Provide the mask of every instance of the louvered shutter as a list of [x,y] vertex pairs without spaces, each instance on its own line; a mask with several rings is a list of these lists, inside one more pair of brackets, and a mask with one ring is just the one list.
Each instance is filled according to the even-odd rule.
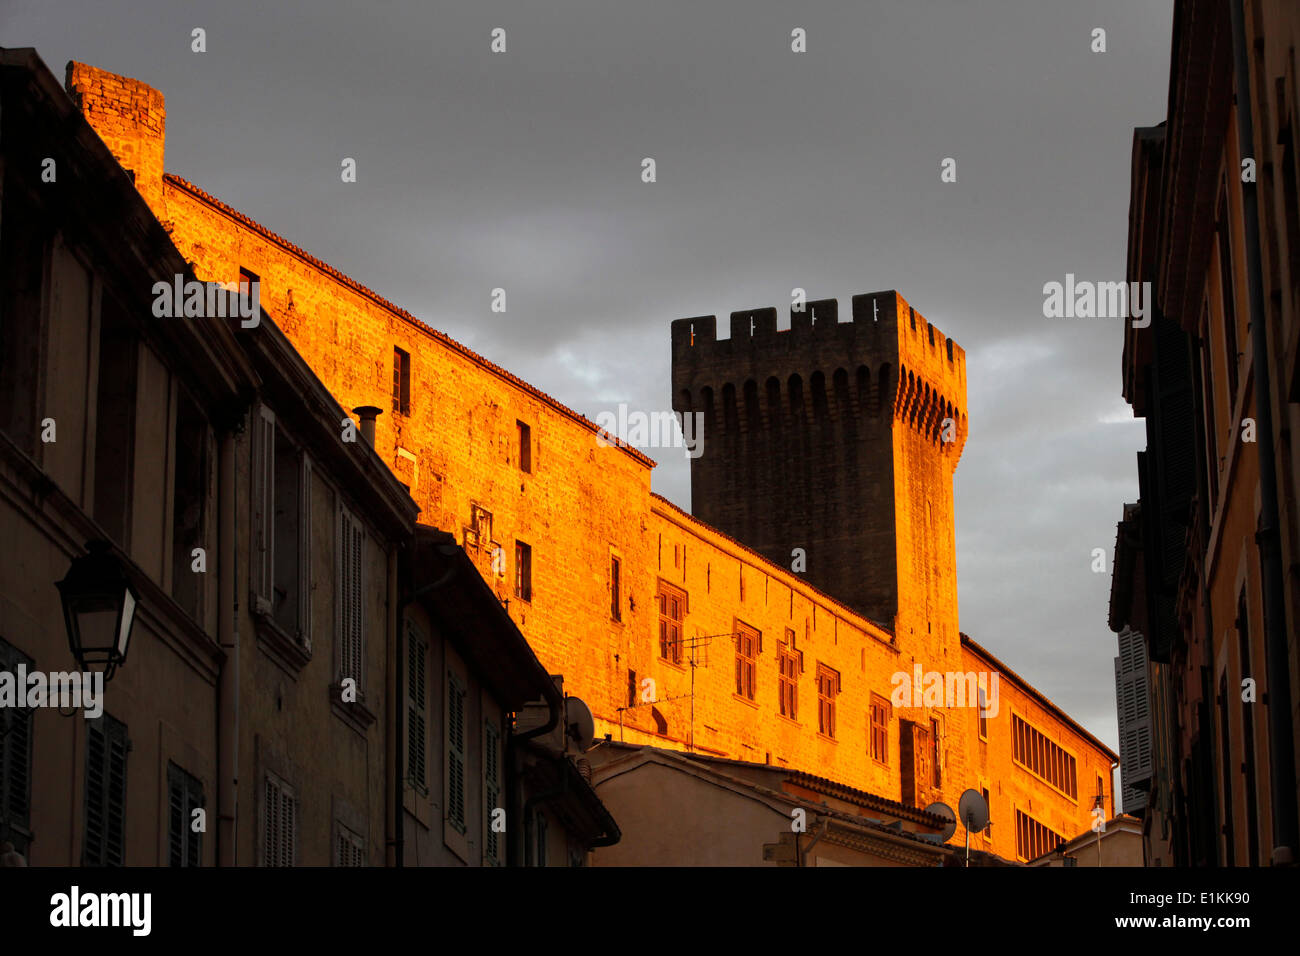
[[280,798],[279,786],[268,776],[265,781],[264,794],[264,862],[266,866],[274,866],[278,865],[277,853],[278,845]]
[[484,759],[485,827],[485,841],[486,855],[490,863],[497,864],[499,857],[499,834],[492,829],[493,815],[498,806],[500,794],[499,746],[500,738],[495,724],[490,721],[485,721],[484,734]]
[[275,416],[268,408],[260,405],[256,423],[252,465],[253,473],[253,556],[252,560],[253,588],[256,596],[268,610],[271,605],[274,543],[274,508]]
[[83,866],[120,866],[124,863],[127,736],[125,725],[104,714],[88,723],[86,771],[85,818],[83,841]]
[[427,781],[426,750],[427,697],[426,680],[426,658],[427,648],[416,626],[408,623],[407,633],[408,659],[407,663],[408,749],[407,758],[408,776],[418,788],[425,789]]
[[1152,748],[1152,725],[1147,678],[1147,659],[1145,641],[1141,633],[1125,627],[1119,636],[1119,656],[1115,660],[1117,704],[1119,713],[1121,786],[1124,812],[1131,812],[1146,806],[1146,793],[1136,785],[1144,781],[1149,781],[1153,773]]
[[454,673],[448,672],[447,770],[447,784],[448,788],[447,811],[448,820],[458,832],[465,833],[465,692]]
[[168,860],[169,866],[192,867],[201,865],[202,834],[193,829],[193,811],[204,806],[202,786],[198,780],[176,765],[168,763],[168,799],[169,839]]
[[183,834],[185,826],[185,794],[183,786],[169,767],[169,781],[168,785],[169,801],[169,866],[180,867],[185,865],[185,852],[186,846]]
[[105,825],[104,816],[105,764],[106,741],[101,719],[88,722],[86,773],[83,866],[104,866],[103,851]]
[[281,791],[280,797],[281,805],[280,815],[281,829],[279,836],[279,853],[282,866],[293,866],[296,854],[297,828],[296,802],[292,794],[286,790]]
[[299,609],[299,627],[300,641],[305,651],[310,653],[312,648],[312,616],[311,612],[313,555],[312,538],[312,465],[310,459],[304,451],[302,462],[302,486],[300,490],[301,509],[299,531]]
[[[25,854],[30,823],[30,794],[33,724],[31,711],[23,706],[0,710],[0,839],[10,840],[20,852]],[[35,662],[6,642],[0,639],[0,669],[14,674],[19,664],[23,664],[31,671]]]
[[364,607],[362,574],[364,533],[358,521],[347,509],[341,507],[339,517],[339,623],[340,678],[351,677],[355,679],[360,700],[364,684],[363,661]]

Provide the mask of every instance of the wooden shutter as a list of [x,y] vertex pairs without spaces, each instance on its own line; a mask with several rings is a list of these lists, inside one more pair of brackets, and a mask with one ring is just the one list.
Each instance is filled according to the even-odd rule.
[[363,529],[354,516],[345,508],[340,506],[339,517],[338,596],[339,618],[338,622],[340,679],[350,677],[355,679],[360,700],[364,685],[363,662],[364,605],[363,594]]
[[264,796],[264,866],[294,866],[296,861],[297,837],[297,815],[298,803],[295,792],[285,783],[269,773],[265,777]]
[[193,811],[204,806],[202,786],[198,780],[177,766],[169,763],[168,769],[169,817],[169,866],[200,866],[202,861],[202,833],[193,829]]
[[304,649],[310,654],[312,647],[312,617],[311,612],[313,555],[312,538],[312,465],[310,459],[304,450],[302,458],[302,485],[300,490],[299,561],[299,639]]
[[427,704],[426,681],[426,662],[427,646],[420,634],[418,627],[408,621],[407,632],[407,706],[408,710],[407,731],[408,748],[407,759],[408,777],[419,790],[424,791],[427,783],[426,748]]
[[1153,772],[1152,749],[1152,723],[1148,691],[1146,643],[1141,633],[1125,627],[1119,636],[1119,655],[1115,660],[1116,687],[1119,716],[1122,804],[1123,812],[1131,812],[1146,806],[1146,793],[1136,785],[1150,779]]
[[293,793],[285,788],[281,793],[281,818],[282,828],[280,836],[280,856],[283,866],[293,866],[295,861],[297,836],[297,803]]
[[265,781],[263,798],[264,826],[264,864],[269,867],[278,865],[276,854],[278,844],[280,797],[280,790],[276,782],[268,775]]
[[88,722],[83,859],[83,866],[121,866],[124,861],[125,833],[126,759],[128,746],[125,725],[106,715]]
[[484,782],[485,804],[485,852],[489,862],[496,864],[499,858],[499,834],[492,829],[493,814],[498,807],[500,795],[500,735],[493,721],[487,720],[484,725]]
[[[31,711],[23,706],[0,710],[0,838],[11,841],[20,853],[26,854],[30,830],[30,804],[33,719]],[[29,670],[34,668],[34,661],[6,642],[0,639],[0,670],[16,673],[19,664],[24,664]]]
[[252,557],[253,591],[260,605],[264,602],[263,610],[270,610],[273,591],[274,510],[275,414],[264,406],[259,406],[254,429],[255,434],[252,458],[253,482],[253,495],[252,510],[253,524]]
[[367,863],[364,839],[358,834],[338,823],[334,864],[339,867],[363,867]]
[[466,765],[465,746],[465,691],[455,674],[449,670],[448,674],[447,757],[447,785],[448,789],[446,813],[449,823],[460,833],[465,833],[465,769]]

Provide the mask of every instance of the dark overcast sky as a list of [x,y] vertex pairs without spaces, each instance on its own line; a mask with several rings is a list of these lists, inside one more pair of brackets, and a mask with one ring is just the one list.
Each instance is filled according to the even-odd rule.
[[[1117,750],[1112,660],[1117,646],[1105,623],[1116,519],[1137,493],[1135,458],[1144,434],[1120,396],[1120,319],[1044,319],[1042,286],[1071,274],[1096,281],[1123,280],[1132,128],[1165,119],[1172,0],[842,0],[836,3],[710,2],[342,3],[0,0],[0,46],[34,46],[57,77],[71,58],[137,78],[161,90],[168,106],[166,166],[590,417],[611,408],[668,409],[671,319],[774,305],[785,315],[793,286],[819,299],[893,288],[967,351],[970,438],[955,479],[961,627]],[[689,508],[687,460],[653,449],[655,490]],[[492,288],[507,289],[508,313],[489,311]],[[357,159],[358,182],[340,182],[341,158]],[[640,161],[655,157],[659,181],[642,184]],[[943,158],[957,159],[957,183],[939,182]],[[507,53],[490,53],[489,32],[506,29]],[[792,28],[806,29],[808,53],[790,52]],[[207,30],[207,53],[190,52],[192,28]],[[1107,30],[1107,53],[1091,53],[1091,31]],[[1092,550],[1105,549],[1107,573],[1092,573]]]

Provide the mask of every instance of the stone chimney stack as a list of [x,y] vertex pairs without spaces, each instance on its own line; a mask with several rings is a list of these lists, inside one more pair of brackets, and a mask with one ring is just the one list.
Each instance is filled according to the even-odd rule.
[[376,417],[382,413],[382,409],[375,406],[361,406],[353,409],[353,413],[359,416],[361,434],[365,441],[373,448],[375,440]]
[[66,69],[65,88],[85,117],[124,168],[132,175],[137,189],[159,218],[164,219],[162,180],[164,171],[165,128],[165,107],[163,94],[147,84],[70,60]]

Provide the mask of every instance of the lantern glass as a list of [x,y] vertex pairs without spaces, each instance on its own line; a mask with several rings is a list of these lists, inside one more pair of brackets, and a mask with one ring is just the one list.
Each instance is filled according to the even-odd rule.
[[86,670],[104,670],[106,681],[125,660],[138,599],[119,559],[112,554],[108,543],[95,541],[88,545],[89,553],[74,560],[65,579],[57,583],[62,599],[70,647],[80,666]]
[[107,657],[117,644],[118,622],[118,611],[115,602],[110,598],[97,597],[78,600],[74,605],[71,613],[75,616],[79,647],[88,660],[92,657]]

